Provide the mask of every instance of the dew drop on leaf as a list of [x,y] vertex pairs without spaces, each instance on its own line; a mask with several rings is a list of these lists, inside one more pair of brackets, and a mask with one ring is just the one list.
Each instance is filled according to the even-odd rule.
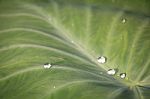
[[109,69],[107,72],[107,74],[111,75],[115,75],[116,74],[116,70],[114,69]]
[[126,19],[124,17],[122,20],[122,23],[126,23]]
[[48,69],[49,68],[52,66],[50,63],[45,63],[44,66],[44,68]]
[[74,43],[74,41],[71,41],[71,43]]
[[126,73],[121,73],[120,76],[123,80],[126,76]]
[[55,86],[52,88],[57,88]]
[[105,63],[106,63],[106,57],[102,56],[100,56],[97,61],[102,64]]

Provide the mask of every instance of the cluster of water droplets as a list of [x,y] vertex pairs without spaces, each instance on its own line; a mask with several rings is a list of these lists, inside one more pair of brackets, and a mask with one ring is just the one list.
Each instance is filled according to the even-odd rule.
[[[101,64],[103,64],[107,62],[107,58],[105,56],[102,56],[98,57],[97,61]],[[108,75],[112,75],[112,76],[116,74],[117,73],[117,69],[109,69],[107,72]],[[42,66],[46,69],[50,69],[52,66],[52,64],[48,63],[46,63]],[[126,75],[126,73],[119,73],[121,74],[117,76],[120,76],[121,79],[125,79]],[[127,20],[124,18],[120,21],[124,24],[125,24]],[[56,87],[54,84],[53,88],[55,89]],[[47,19],[50,21],[51,21],[51,18]],[[72,43],[74,43],[73,39],[71,42]],[[103,74],[103,72],[100,72],[100,74]],[[74,26],[74,24],[71,25]]]
[[[102,64],[106,63],[107,59],[105,56],[102,56],[98,57],[97,61],[101,64]],[[115,75],[116,74],[118,69],[109,69],[107,72],[108,75]],[[120,75],[119,75],[121,79],[125,79],[126,77],[126,73],[120,73]]]

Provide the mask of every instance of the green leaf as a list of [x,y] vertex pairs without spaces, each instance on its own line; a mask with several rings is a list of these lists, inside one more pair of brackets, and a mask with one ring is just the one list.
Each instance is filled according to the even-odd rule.
[[[0,98],[3,99],[150,99],[150,54],[149,52],[150,48],[150,4],[149,0],[139,1],[141,0],[99,0],[0,0],[0,90]],[[101,56],[105,56],[107,60],[105,64],[100,64],[96,59]],[[116,69],[117,73],[112,76],[107,74],[108,69]],[[45,63],[49,63],[53,66],[47,69],[43,67]],[[119,74],[126,73],[125,79],[121,79]]]

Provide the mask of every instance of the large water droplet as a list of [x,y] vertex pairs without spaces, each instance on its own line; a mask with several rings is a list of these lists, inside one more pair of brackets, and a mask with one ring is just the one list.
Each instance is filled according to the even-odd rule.
[[102,56],[100,56],[97,61],[102,64],[107,62],[105,61],[107,60],[106,57]]
[[107,74],[111,75],[115,75],[116,74],[116,70],[114,69],[109,69],[107,72]]
[[44,66],[44,68],[48,69],[49,68],[52,66],[50,63],[45,63]]
[[126,76],[126,73],[121,73],[120,76],[123,80]]

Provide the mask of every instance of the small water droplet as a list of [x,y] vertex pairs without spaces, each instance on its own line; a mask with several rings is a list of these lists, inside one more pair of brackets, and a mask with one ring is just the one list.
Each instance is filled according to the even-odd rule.
[[44,66],[44,68],[48,69],[49,68],[52,66],[50,63],[45,63]]
[[130,78],[126,77],[127,80],[130,80],[128,79]]
[[123,80],[126,76],[126,73],[121,73],[120,76]]
[[126,23],[126,19],[124,17],[122,20],[122,23]]
[[102,56],[100,56],[97,61],[102,64],[105,63],[106,63],[106,57]]
[[107,72],[107,74],[111,75],[115,75],[116,74],[116,70],[114,69],[109,69]]
[[55,86],[52,88],[57,88]]
[[74,43],[74,41],[71,41],[71,43]]

